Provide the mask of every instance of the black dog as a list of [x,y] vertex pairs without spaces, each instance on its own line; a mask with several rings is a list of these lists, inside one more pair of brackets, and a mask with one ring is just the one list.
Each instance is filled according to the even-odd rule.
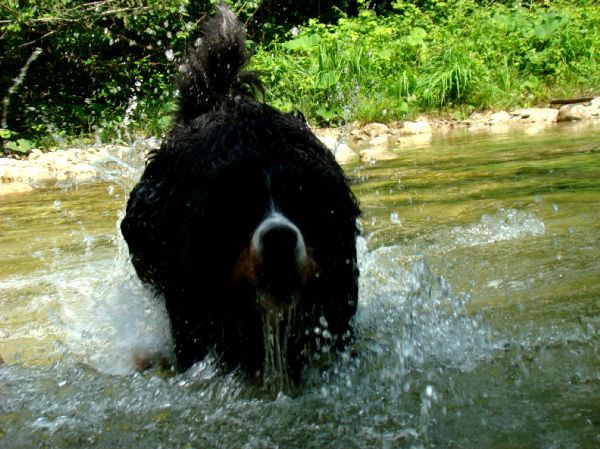
[[186,368],[213,352],[226,370],[242,369],[247,375],[267,378],[279,374],[297,382],[304,366],[314,355],[342,350],[352,337],[351,321],[357,308],[357,277],[356,248],[358,204],[331,152],[313,135],[301,117],[277,111],[253,98],[261,88],[256,73],[242,70],[249,57],[245,49],[245,30],[228,8],[219,5],[217,14],[204,25],[202,38],[180,68],[179,107],[175,125],[160,148],[152,153],[139,184],[132,191],[121,227],[139,277],[163,293],[170,318],[179,368]]

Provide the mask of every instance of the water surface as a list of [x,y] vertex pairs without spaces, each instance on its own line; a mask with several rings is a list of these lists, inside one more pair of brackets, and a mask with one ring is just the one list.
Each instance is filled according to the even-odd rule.
[[136,280],[117,227],[127,196],[143,166],[140,159],[107,171],[102,181],[90,186],[59,186],[35,193],[0,197],[0,357],[0,448],[52,447],[223,448],[596,448],[600,441],[600,128],[563,126],[533,136],[521,131],[504,135],[454,135],[435,138],[432,146],[399,148],[397,160],[347,167],[362,206],[364,236],[359,242],[359,259],[362,272],[355,358],[340,362],[326,373],[308,370],[309,382],[297,397],[257,395],[235,376],[219,374],[208,360],[179,375],[151,369],[140,373],[131,369],[137,357],[170,351],[168,323],[161,303]]

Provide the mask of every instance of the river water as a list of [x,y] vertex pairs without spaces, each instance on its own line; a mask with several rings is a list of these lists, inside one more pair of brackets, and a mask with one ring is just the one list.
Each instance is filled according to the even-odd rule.
[[259,395],[237,378],[217,373],[209,360],[177,375],[154,368],[139,373],[131,369],[137,358],[169,352],[168,322],[161,304],[136,279],[117,228],[127,196],[143,166],[140,157],[115,162],[103,168],[103,179],[93,185],[62,185],[31,193],[0,198],[0,384],[0,448],[361,448],[597,448],[600,442],[600,128],[563,126],[535,135],[521,131],[498,135],[460,135],[435,137],[432,146],[398,148],[397,159],[346,168],[362,205],[364,236],[358,243],[361,281],[355,358],[340,362],[325,373],[308,371],[309,382],[296,397]]

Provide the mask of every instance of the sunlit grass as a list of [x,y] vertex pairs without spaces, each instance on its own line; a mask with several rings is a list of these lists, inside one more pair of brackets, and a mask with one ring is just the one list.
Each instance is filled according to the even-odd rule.
[[503,109],[547,104],[550,98],[600,94],[600,76],[598,52],[600,37],[600,11],[594,8],[561,1],[546,8],[533,7],[526,9],[494,3],[488,8],[477,7],[471,0],[454,0],[448,16],[438,17],[434,25],[430,20],[434,12],[413,11],[413,15],[378,17],[372,14],[361,14],[357,19],[347,19],[330,28],[314,22],[302,29],[299,36],[259,48],[254,65],[267,73],[267,99],[285,110],[299,109],[313,122],[335,124],[343,120],[386,121],[415,116],[420,113],[436,114],[451,110],[466,112],[485,109]]

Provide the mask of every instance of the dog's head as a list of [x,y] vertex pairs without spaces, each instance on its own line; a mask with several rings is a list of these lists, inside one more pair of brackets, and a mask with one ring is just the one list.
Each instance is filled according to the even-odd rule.
[[[158,167],[163,171],[157,175],[162,185],[151,179],[153,197],[164,210],[160,211],[163,220],[155,220],[162,228],[152,236],[164,233],[170,247],[156,248],[165,251],[165,257],[157,255],[156,260],[168,268],[159,268],[154,271],[168,276],[167,282],[192,285],[200,279],[204,289],[213,284],[222,288],[229,285],[237,290],[244,289],[244,298],[252,297],[252,302],[262,308],[277,310],[290,307],[301,301],[303,292],[318,280],[320,276],[340,269],[339,264],[354,263],[356,228],[358,206],[344,175],[333,156],[314,136],[300,118],[278,112],[266,106],[238,104],[232,106],[233,111],[220,112],[175,136],[171,136],[162,150],[151,161],[147,169],[148,174]],[[177,229],[186,229],[185,233],[165,229],[167,225]],[[178,260],[166,261],[175,253]],[[147,203],[143,213],[149,213]]]

